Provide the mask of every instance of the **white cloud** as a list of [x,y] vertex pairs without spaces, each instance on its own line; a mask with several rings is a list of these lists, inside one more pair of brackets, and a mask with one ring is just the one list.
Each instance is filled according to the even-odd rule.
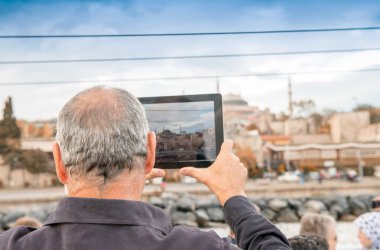
[[[232,36],[157,38],[78,39],[14,41],[0,40],[0,50],[1,60],[36,59],[117,57],[235,53],[329,49],[376,47],[380,38],[380,33],[375,31],[362,32],[312,33],[281,35]],[[6,27],[4,33],[67,34],[154,32],[212,30],[262,30],[283,27],[299,27],[303,24],[290,22],[289,13],[281,6],[257,7],[241,8],[232,12],[224,10],[225,20],[221,19],[214,20],[212,15],[206,16],[205,11],[196,6],[152,6],[148,9],[134,1],[128,8],[115,5],[95,4],[68,6],[61,11],[53,10],[46,14],[48,18],[32,18],[36,23],[30,23],[26,21],[31,14],[20,12],[15,19],[7,20],[0,27]],[[119,78],[135,78],[249,73],[250,72],[275,72],[361,69],[379,66],[379,52],[362,52],[360,53],[255,57],[220,59],[104,63],[40,65],[0,65],[0,82],[67,80],[103,80]],[[379,85],[380,73],[302,75],[292,76],[296,98],[314,98],[320,107],[330,106],[341,109],[352,105],[352,97],[380,106],[380,99],[373,94]],[[0,103],[9,95],[13,96],[16,116],[20,118],[33,119],[55,117],[62,106],[73,95],[84,88],[98,84],[82,83],[80,84],[0,87]],[[247,77],[220,79],[222,93],[240,93],[252,104],[264,107],[269,107],[276,111],[285,110],[287,103],[287,77]],[[193,80],[135,82],[119,83],[104,83],[110,86],[124,87],[139,96],[190,94],[216,92],[216,79],[191,79]],[[365,15],[366,11],[362,10],[355,16],[347,16],[338,20],[326,20],[326,27],[345,21],[349,25],[368,23],[373,15]]]

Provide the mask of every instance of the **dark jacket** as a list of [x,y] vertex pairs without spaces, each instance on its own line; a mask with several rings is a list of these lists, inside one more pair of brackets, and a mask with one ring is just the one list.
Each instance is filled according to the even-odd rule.
[[[59,202],[56,210],[48,219],[44,226],[38,229],[23,227],[17,227],[9,230],[0,235],[0,250],[17,250],[22,249],[35,250],[56,250],[65,249],[69,250],[126,249],[174,249],[178,250],[197,249],[235,249],[226,238],[221,238],[213,231],[205,232],[198,229],[182,226],[173,226],[170,216],[162,210],[143,202],[120,200],[73,198],[65,198]],[[272,224],[257,213],[247,199],[238,195],[229,199],[224,206],[224,213],[227,222],[236,233],[239,246],[244,249],[291,249],[285,236]]]

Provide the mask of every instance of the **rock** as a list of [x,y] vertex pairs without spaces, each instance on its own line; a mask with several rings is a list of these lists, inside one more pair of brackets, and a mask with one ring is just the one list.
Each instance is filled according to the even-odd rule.
[[48,205],[36,207],[29,211],[27,214],[29,216],[36,219],[42,223],[44,223],[50,215],[56,208],[56,203],[53,203]]
[[343,215],[344,209],[340,206],[336,204],[332,206],[329,211],[331,216],[335,218],[337,220]]
[[306,202],[303,207],[304,207],[305,211],[307,212],[320,213],[322,211],[328,210],[327,209],[324,203],[320,201],[316,200],[310,200]]
[[11,226],[11,224],[17,220],[17,219],[26,215],[26,212],[22,211],[13,211],[15,212],[10,212],[3,217],[2,220],[1,225],[2,223],[2,227],[4,230],[8,230]]
[[187,212],[187,213],[179,211],[172,214],[173,225],[182,225],[194,227],[197,227],[198,225],[196,222],[196,216],[191,212]]
[[339,197],[334,197],[334,199],[331,199],[328,204],[329,204],[329,209],[330,213],[334,218],[338,219],[342,216],[350,213],[350,208],[346,197],[341,197],[341,196]]
[[178,199],[179,195],[178,193],[168,192],[164,192],[161,194],[161,198],[165,201],[171,200],[174,201]]
[[349,200],[348,204],[349,204],[351,210],[354,215],[358,216],[362,214],[367,212],[368,211],[367,206],[364,202],[359,199],[355,197],[351,197]]
[[367,211],[368,213],[371,209],[371,205],[372,199],[375,197],[372,195],[368,195],[362,194],[355,197],[355,198],[359,200],[364,204],[365,204]]
[[299,219],[294,210],[293,210],[289,208],[284,208],[286,209],[281,210],[276,218],[276,221],[279,222],[290,223],[299,222]]
[[224,222],[224,217],[223,210],[220,208],[208,208],[207,210],[207,214],[212,222]]
[[220,203],[214,195],[213,195],[208,198],[201,198],[195,199],[195,205],[196,209],[206,209],[214,207],[221,207]]
[[261,215],[262,215],[267,219],[271,221],[275,218],[276,214],[275,212],[268,208],[261,210]]
[[286,200],[278,199],[273,199],[269,201],[268,206],[268,207],[274,211],[278,212],[279,211],[285,208],[287,208],[288,204]]
[[163,210],[166,206],[165,202],[159,197],[158,197],[153,196],[149,198],[148,202],[152,205],[156,206],[157,207],[163,208]]
[[183,195],[177,202],[177,209],[180,211],[185,211],[183,212],[191,211],[195,210],[195,204],[193,200],[190,196],[186,195]]
[[26,215],[26,213],[27,212],[23,211],[18,210],[18,211],[11,212],[5,215],[2,220],[4,224],[6,224],[16,221],[17,219]]
[[266,200],[262,199],[254,198],[250,197],[252,198],[249,198],[250,202],[256,205],[262,210],[266,208],[267,208],[267,204]]
[[199,209],[195,211],[196,219],[197,223],[201,226],[204,226],[210,219],[207,213],[204,209]]
[[165,208],[165,211],[171,215],[177,211],[177,206],[175,202],[176,201],[169,200],[168,199],[167,204]]
[[302,208],[303,203],[300,200],[296,199],[289,199],[288,202],[290,208],[295,210],[297,211],[301,206]]

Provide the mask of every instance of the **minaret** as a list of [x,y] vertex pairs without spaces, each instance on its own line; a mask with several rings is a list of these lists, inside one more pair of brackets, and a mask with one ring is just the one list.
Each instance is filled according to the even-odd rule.
[[293,107],[292,92],[292,88],[291,79],[289,76],[288,81],[288,99],[289,103],[288,104],[289,118],[291,119],[293,112]]
[[220,88],[219,77],[217,77],[216,80],[216,93],[220,93]]

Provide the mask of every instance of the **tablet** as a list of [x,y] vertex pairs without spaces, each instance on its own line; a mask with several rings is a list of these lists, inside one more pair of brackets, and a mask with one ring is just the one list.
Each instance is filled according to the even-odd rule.
[[220,94],[206,94],[202,95],[190,95],[172,96],[150,97],[143,97],[139,98],[145,110],[150,129],[156,133],[157,142],[156,151],[156,162],[155,167],[162,168],[179,168],[187,166],[200,167],[207,167],[213,163],[220,150],[223,139],[223,125],[222,98]]

